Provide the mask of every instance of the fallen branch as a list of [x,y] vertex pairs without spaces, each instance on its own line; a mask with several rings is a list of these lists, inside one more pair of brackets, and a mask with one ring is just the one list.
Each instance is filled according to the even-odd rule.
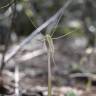
[[65,9],[69,6],[72,1],[73,0],[68,0],[64,5],[59,11],[56,11],[58,12],[54,15],[44,23],[34,31],[22,42],[16,47],[8,57],[6,57],[4,61],[7,62],[13,57],[17,54],[16,53],[20,50],[21,47],[22,49],[22,45],[23,46],[29,42],[37,35],[45,28],[50,24],[56,20],[61,13],[62,15],[62,11],[64,14]]

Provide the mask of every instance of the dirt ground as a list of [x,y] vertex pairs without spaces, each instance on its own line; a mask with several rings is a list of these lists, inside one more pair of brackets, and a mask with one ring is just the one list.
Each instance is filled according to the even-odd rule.
[[[95,76],[96,70],[95,60],[96,54],[96,50],[92,48],[86,48],[86,42],[85,45],[81,43],[80,42],[82,42],[82,39],[74,38],[70,38],[72,39],[61,39],[54,41],[55,54],[54,57],[56,65],[55,65],[53,61],[51,59],[52,69],[51,67],[52,77],[52,95],[55,96],[95,96],[96,94],[96,74]],[[14,86],[15,86],[16,81],[14,81],[15,76],[19,77],[19,85],[18,85],[21,96],[46,96],[48,95],[47,88],[48,76],[47,78],[48,70],[47,59],[48,59],[46,50],[35,56],[32,55],[36,50],[42,49],[42,44],[37,46],[39,46],[39,48],[35,48],[35,50],[30,47],[32,47],[31,42],[29,45],[25,45],[17,55],[11,60],[6,65],[6,67],[3,74],[5,75],[3,77],[4,85],[1,89],[1,93],[3,93],[9,96],[14,96],[16,89]],[[65,95],[69,92],[73,92],[76,94],[74,95]],[[18,76],[14,73],[18,72],[15,70],[19,70],[19,76]],[[80,40],[79,41],[80,45],[76,44],[76,40]],[[24,58],[27,56],[27,59]]]

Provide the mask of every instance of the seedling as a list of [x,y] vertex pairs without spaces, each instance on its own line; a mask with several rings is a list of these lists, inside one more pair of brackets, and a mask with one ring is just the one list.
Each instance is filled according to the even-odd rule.
[[[69,35],[70,34],[74,32],[79,31],[77,29],[73,31],[69,32],[68,33],[58,37],[54,38],[53,37],[54,34],[60,20],[63,14],[63,12],[57,19],[57,20],[50,25],[49,25],[45,35],[44,38],[42,38],[44,42],[45,47],[47,48],[48,60],[48,96],[51,96],[52,91],[51,93],[52,83],[51,85],[52,80],[51,67],[51,60],[50,59],[52,58],[54,64],[56,65],[54,58],[54,54],[55,52],[54,47],[53,40],[62,38]],[[30,21],[32,24],[33,25],[32,21]],[[30,20],[30,19],[28,16],[29,20]],[[52,29],[54,28],[54,30]],[[35,26],[35,28],[36,28],[36,27]],[[53,30],[53,33],[52,31]],[[42,41],[42,40],[41,39],[41,41]]]
[[[53,44],[53,41],[54,39],[59,39],[59,38],[65,37],[65,36],[69,35],[71,33],[75,32],[75,31],[73,31],[61,36],[56,38],[52,38],[53,35],[55,31],[55,29],[57,28],[59,22],[63,14],[63,12],[59,15],[59,17],[56,19],[56,21],[52,23],[52,26],[50,26],[48,27],[49,29],[47,30],[47,34],[45,34],[45,36],[44,36],[44,43],[47,48],[48,51],[47,53],[48,53],[48,96],[51,96],[51,94],[52,92],[51,92],[51,88],[52,88],[51,83],[52,80],[51,79],[52,79],[52,76],[51,76],[51,62],[50,61],[51,58],[52,58],[55,65],[55,60],[54,60],[54,44]],[[15,0],[12,0],[10,3],[2,7],[0,9],[2,9],[9,6],[11,3],[14,2]],[[68,95],[68,96],[75,96],[75,95]],[[52,32],[52,29],[54,28],[53,32]],[[50,33],[52,33],[51,35]],[[31,22],[32,23],[32,21]],[[63,9],[62,9],[63,10]],[[33,25],[33,24],[32,24]],[[55,27],[55,28],[54,27]]]

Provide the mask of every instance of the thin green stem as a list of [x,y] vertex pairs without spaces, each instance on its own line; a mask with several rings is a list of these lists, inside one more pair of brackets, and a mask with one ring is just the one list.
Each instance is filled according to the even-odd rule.
[[[55,22],[56,22],[55,25],[55,27],[53,31],[50,36],[52,37],[54,34],[58,25],[60,20],[63,15],[63,12],[62,12]],[[63,9],[62,8],[62,10],[63,10]]]
[[47,34],[45,38],[45,41],[44,45],[45,43],[48,51],[47,53],[48,55],[48,96],[51,96],[52,91],[51,93],[52,86],[51,79],[52,81],[51,70],[51,60],[50,62],[51,58],[51,54],[53,51],[53,47],[51,45],[52,41],[51,36]]
[[51,81],[52,78],[51,73],[51,65],[50,58],[51,60],[50,53],[50,49],[48,49],[48,96],[51,96],[52,91],[51,93],[52,86]]
[[33,22],[30,17],[26,14],[26,11],[25,14],[33,26],[37,29],[37,27]]
[[65,34],[61,36],[54,38],[51,39],[59,39],[69,35],[70,34],[75,32],[79,30],[77,29],[74,31],[72,31]]

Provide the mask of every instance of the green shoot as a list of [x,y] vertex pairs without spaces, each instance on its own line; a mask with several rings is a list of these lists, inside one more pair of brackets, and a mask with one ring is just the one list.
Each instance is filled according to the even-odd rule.
[[79,30],[77,29],[73,31],[72,31],[60,36],[55,38],[51,38],[54,39],[58,39],[63,38],[69,35],[74,32],[78,31]]
[[29,17],[27,12],[25,12],[25,14],[29,20],[33,27],[34,25],[34,28],[38,28],[37,27],[34,23],[30,17],[30,15]]
[[50,48],[48,51],[48,96],[51,96],[51,92],[52,94],[51,89],[52,88],[51,81],[52,78],[51,73],[51,65],[50,58],[51,60],[50,53]]
[[51,72],[51,61],[50,60],[52,55],[53,58],[54,50],[53,41],[50,35],[48,33],[45,37],[45,43],[47,47],[48,51],[48,96],[51,96],[51,87],[52,89],[51,80],[52,79]]
[[[47,47],[48,51],[48,96],[51,96],[51,90],[52,86],[51,81],[52,78],[51,73],[51,63],[50,58],[52,58],[54,64],[56,65],[54,58],[54,48],[53,39],[58,39],[59,37],[59,39],[68,35],[73,32],[74,31],[70,32],[69,33],[62,36],[55,38],[53,38],[49,35],[51,34],[46,34],[45,37],[45,43]],[[72,94],[72,96],[73,96],[73,95]]]
[[[52,24],[48,26],[47,35],[46,33],[43,39],[45,42],[44,43],[47,48],[48,52],[47,50],[48,60],[48,96],[49,96],[53,95],[51,94],[52,92],[51,93],[52,86],[52,82],[51,84],[52,80],[51,67],[51,57],[52,59],[54,64],[55,64],[54,55],[54,48],[53,39],[59,39],[64,37],[76,31],[69,32],[66,34],[56,38],[52,38],[52,37],[55,32],[55,31],[54,29],[51,35],[50,34],[50,33],[55,26],[55,30],[56,29],[59,22],[63,14],[63,13],[58,17],[60,18],[56,18],[58,19],[54,22],[52,23],[54,24],[50,23]],[[32,24],[33,26],[33,24],[32,20],[28,17],[28,18]],[[71,95],[67,95],[70,96],[71,96]],[[28,16],[28,15],[27,14],[27,16]],[[76,95],[74,95],[74,96],[75,96]],[[73,96],[73,95],[72,95],[72,96]]]

